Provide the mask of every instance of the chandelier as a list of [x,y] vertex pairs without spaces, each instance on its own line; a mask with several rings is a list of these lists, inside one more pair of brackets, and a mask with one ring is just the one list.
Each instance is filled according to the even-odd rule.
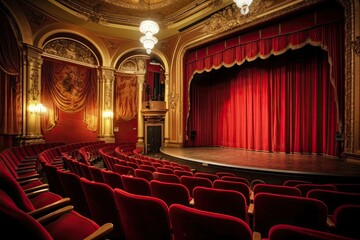
[[146,34],[140,38],[140,41],[143,45],[146,50],[147,54],[150,54],[155,45],[158,41],[156,37],[154,35],[159,32],[159,26],[155,21],[149,20],[146,20],[142,21],[139,27],[140,32],[144,34]]
[[253,1],[254,0],[233,0],[239,8],[242,15],[245,15],[249,13],[250,9],[251,8],[249,8]]

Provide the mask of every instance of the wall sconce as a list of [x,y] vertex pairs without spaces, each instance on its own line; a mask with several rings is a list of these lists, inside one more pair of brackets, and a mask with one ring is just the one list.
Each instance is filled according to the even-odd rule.
[[31,114],[35,114],[39,116],[40,116],[44,115],[47,111],[47,108],[41,103],[36,102],[38,101],[31,100],[29,104],[28,109]]
[[112,119],[113,117],[113,112],[109,110],[105,110],[104,112],[103,110],[102,116],[103,114],[103,118],[108,119]]

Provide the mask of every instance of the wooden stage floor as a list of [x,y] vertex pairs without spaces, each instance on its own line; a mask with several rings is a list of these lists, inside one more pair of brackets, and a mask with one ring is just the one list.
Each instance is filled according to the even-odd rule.
[[218,147],[188,147],[184,148],[168,147],[163,147],[159,150],[164,156],[192,165],[200,171],[204,171],[213,172],[221,170],[226,170],[238,172],[243,174],[246,173],[254,178],[258,176],[282,176],[284,179],[289,178],[299,178],[311,180],[338,181],[360,181],[360,165],[354,165],[346,163],[343,159],[333,157],[311,154],[296,154],[274,153],[255,151]]

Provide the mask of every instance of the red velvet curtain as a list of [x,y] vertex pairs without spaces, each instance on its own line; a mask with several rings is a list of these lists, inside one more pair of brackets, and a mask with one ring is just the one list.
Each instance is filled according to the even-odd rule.
[[14,141],[13,136],[21,134],[21,124],[22,118],[21,103],[22,99],[21,94],[21,89],[19,77],[20,69],[20,63],[21,61],[18,43],[17,39],[11,26],[8,21],[6,13],[0,9],[0,52],[0,142],[3,147],[11,147]]
[[[342,132],[344,104],[344,70],[343,26],[341,10],[331,7],[309,12],[263,28],[188,52],[185,58],[184,107],[184,130],[188,140],[191,131],[197,130],[195,142],[187,142],[188,145],[197,145],[226,146],[268,151],[321,153],[335,155],[335,132]],[[300,49],[300,54],[296,58],[301,61],[280,60],[281,55],[291,49]],[[301,57],[310,54],[304,46],[317,46],[325,51],[319,56]],[[222,67],[229,68],[218,73],[205,74],[213,69],[218,69]],[[278,65],[271,65],[260,59],[269,59]],[[200,88],[194,83],[199,79],[204,79]],[[196,73],[203,73],[202,75],[194,77]],[[240,64],[241,68],[232,67]]]
[[272,57],[264,61],[260,60],[238,66],[228,69],[222,68],[214,72],[197,75],[193,79],[190,92],[191,104],[189,122],[189,130],[197,132],[193,146],[223,146],[247,149],[284,152],[319,153],[335,155],[335,133],[338,128],[336,118],[336,106],[334,98],[334,90],[329,80],[329,66],[326,52],[313,47],[307,47],[303,49],[287,53],[277,57]]
[[92,131],[96,131],[98,122],[97,88],[97,78],[96,69],[82,66],[75,64],[49,59],[44,59],[42,67],[41,94],[41,98],[44,105],[48,110],[48,114],[43,116],[42,117],[42,130],[47,131],[51,130],[55,126],[59,116],[59,110],[70,113],[73,113],[83,111],[83,121],[87,124],[87,128]]

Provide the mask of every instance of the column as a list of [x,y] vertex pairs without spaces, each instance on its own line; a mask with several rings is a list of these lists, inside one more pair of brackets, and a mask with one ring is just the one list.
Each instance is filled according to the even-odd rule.
[[[167,144],[169,141],[169,111],[167,111],[167,113],[165,115],[165,123],[164,140],[165,146],[167,146]],[[165,75],[165,93],[164,93],[166,105],[166,109],[169,109],[169,75],[167,72]]]
[[41,55],[43,50],[38,48],[25,44],[23,47],[23,92],[23,109],[24,115],[23,122],[23,133],[20,142],[22,145],[26,144],[44,142],[43,137],[41,133],[41,124],[40,126],[41,111],[35,111],[41,102],[41,70],[42,60]]
[[144,148],[144,121],[141,110],[142,110],[143,94],[143,88],[145,80],[145,74],[139,74],[137,75],[138,85],[138,108],[137,106],[138,114],[137,112],[138,117],[137,128],[138,128],[137,135],[138,133],[137,140],[137,147],[141,147]]
[[115,142],[115,139],[113,129],[113,120],[114,112],[113,108],[114,98],[114,69],[101,68],[100,70],[99,79],[98,77],[99,83],[100,115],[100,119],[99,123],[100,125],[99,130],[99,134],[98,139],[102,141],[109,142]]

